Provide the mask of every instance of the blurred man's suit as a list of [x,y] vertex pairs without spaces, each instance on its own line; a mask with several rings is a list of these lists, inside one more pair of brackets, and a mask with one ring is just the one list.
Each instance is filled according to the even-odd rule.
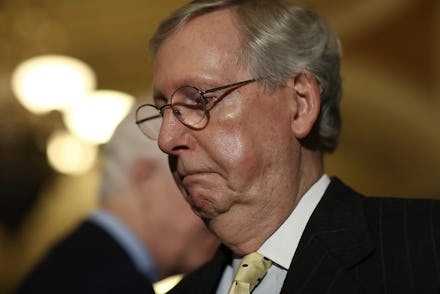
[[62,241],[57,244],[29,275],[20,289],[18,293],[115,293],[142,293],[147,294],[154,293],[151,283],[145,274],[140,271],[124,246],[106,229],[92,217],[84,222]]
[[[337,179],[332,179],[331,183],[308,223],[302,237],[283,285],[281,293],[310,294],[370,293],[374,294],[387,293],[391,294],[416,293],[440,293],[440,251],[440,201],[430,200],[407,200],[387,198],[373,198],[365,197],[352,190]],[[184,279],[171,293],[214,294],[226,265],[231,262],[231,252],[223,246],[210,262]]]

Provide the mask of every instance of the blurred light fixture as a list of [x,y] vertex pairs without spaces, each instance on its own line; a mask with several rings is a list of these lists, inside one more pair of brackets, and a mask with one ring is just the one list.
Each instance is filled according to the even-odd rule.
[[61,110],[72,103],[78,97],[94,89],[96,85],[96,79],[95,74],[91,68],[85,63],[72,57],[57,55],[42,55],[27,60],[18,65],[15,69],[12,75],[12,89],[21,104],[30,111],[39,114],[47,113],[52,110]]
[[73,175],[78,175],[87,172],[93,167],[97,157],[97,147],[93,145],[82,142],[70,134],[64,131],[56,131],[51,136],[47,145],[47,154],[50,165],[57,171],[64,174]]
[[160,294],[164,294],[173,288],[183,277],[183,275],[174,275],[159,281],[153,284],[153,286],[155,293]]
[[84,141],[94,144],[102,144],[109,141],[115,129],[122,119],[127,115],[134,103],[135,98],[125,93],[111,90],[97,90],[78,100],[65,111],[63,116],[65,124],[70,132]]

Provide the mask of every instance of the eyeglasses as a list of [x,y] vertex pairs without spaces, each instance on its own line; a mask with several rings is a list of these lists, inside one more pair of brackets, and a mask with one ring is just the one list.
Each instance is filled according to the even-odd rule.
[[[196,87],[187,85],[179,88],[171,95],[170,103],[161,106],[157,106],[152,104],[145,104],[140,106],[136,112],[136,123],[143,133],[152,140],[157,140],[162,122],[165,109],[169,107],[172,111],[173,115],[184,125],[192,129],[200,129],[207,125],[208,112],[227,94],[231,91],[243,85],[257,81],[258,79],[251,79],[234,83],[206,90],[202,90]],[[207,95],[224,89],[231,89],[219,96]]]

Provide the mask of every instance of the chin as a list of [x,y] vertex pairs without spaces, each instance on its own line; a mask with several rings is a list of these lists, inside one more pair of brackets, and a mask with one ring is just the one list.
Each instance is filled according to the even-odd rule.
[[195,214],[199,217],[206,223],[217,215],[210,202],[203,198],[199,197],[195,198],[191,197],[189,201],[190,204]]

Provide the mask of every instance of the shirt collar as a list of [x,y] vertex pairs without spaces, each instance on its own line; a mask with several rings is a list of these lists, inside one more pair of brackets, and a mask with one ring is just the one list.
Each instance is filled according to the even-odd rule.
[[[312,185],[309,189],[301,198],[297,205],[289,216],[285,221],[263,244],[258,251],[261,254],[270,259],[275,263],[287,270],[288,270],[301,237],[307,223],[310,217],[323,195],[330,182],[330,178],[324,174],[319,180]],[[286,244],[290,244],[287,247]]]
[[125,251],[140,272],[147,276],[148,279],[152,282],[156,281],[158,276],[156,266],[153,258],[143,244],[127,225],[126,225],[114,215],[102,209],[98,209],[92,214],[90,220],[99,226],[111,235],[121,247],[123,247]]

